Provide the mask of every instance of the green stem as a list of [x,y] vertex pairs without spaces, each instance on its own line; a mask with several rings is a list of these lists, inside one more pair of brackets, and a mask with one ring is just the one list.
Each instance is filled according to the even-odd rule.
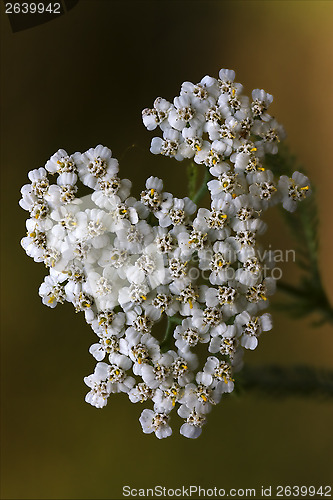
[[162,352],[166,352],[169,348],[170,346],[170,342],[172,338],[175,325],[180,324],[181,324],[182,320],[181,318],[173,317],[168,317],[166,330],[163,339],[161,343],[161,350]]
[[196,188],[198,172],[198,166],[196,163],[192,162],[188,165],[187,169],[188,187],[188,196],[192,199],[193,199],[196,193]]
[[208,190],[207,184],[211,178],[212,178],[208,168],[207,168],[205,172],[204,178],[202,184],[193,197],[191,198],[194,203],[198,204],[198,203],[205,195]]

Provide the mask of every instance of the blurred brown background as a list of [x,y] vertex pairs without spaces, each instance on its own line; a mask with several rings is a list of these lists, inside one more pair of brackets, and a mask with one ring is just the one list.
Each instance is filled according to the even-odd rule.
[[[317,187],[320,216],[321,271],[327,291],[333,303],[332,183],[333,179],[332,126],[333,96],[333,1],[118,1],[80,0],[72,10],[51,22],[13,34],[1,4],[1,84],[2,128],[1,132],[2,302],[2,493],[3,499],[120,499],[123,485],[138,487],[197,485],[208,487],[260,489],[261,485],[333,485],[333,457],[332,402],[314,399],[266,399],[250,394],[237,398],[229,396],[212,413],[200,439],[192,442],[175,433],[163,442],[142,433],[138,418],[143,407],[131,404],[125,396],[113,396],[104,410],[98,410],[83,402],[86,389],[82,378],[92,372],[95,362],[87,351],[95,337],[81,315],[76,315],[69,304],[52,310],[43,306],[37,292],[46,270],[27,257],[19,243],[25,232],[26,213],[18,207],[20,187],[27,182],[27,172],[42,165],[60,146],[69,152],[82,151],[101,143],[110,147],[121,162],[121,175],[134,181],[134,194],[138,194],[148,175],[163,176],[167,190],[184,197],[185,173],[178,162],[149,154],[152,135],[141,124],[141,109],[151,106],[157,95],[172,100],[185,80],[197,82],[205,75],[217,76],[219,68],[233,68],[248,95],[253,88],[263,88],[275,96],[272,111],[287,130],[289,143]],[[333,368],[333,333],[331,327],[312,328],[310,320],[297,321],[274,311],[274,328],[246,358],[247,364],[305,364]],[[294,243],[277,214],[268,215],[272,226],[265,238],[273,248],[293,248]],[[296,280],[295,264],[287,265],[287,281]]]

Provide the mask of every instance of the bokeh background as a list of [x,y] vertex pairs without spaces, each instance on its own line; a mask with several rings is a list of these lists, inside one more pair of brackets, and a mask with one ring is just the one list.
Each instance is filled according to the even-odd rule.
[[[256,488],[259,493],[261,485],[333,485],[333,450],[332,401],[307,398],[267,399],[251,393],[227,398],[212,413],[200,439],[192,442],[175,433],[163,442],[142,433],[138,418],[142,409],[120,394],[110,398],[107,408],[100,411],[83,402],[87,391],[82,378],[93,371],[94,361],[87,351],[95,336],[80,315],[75,315],[71,305],[58,306],[55,311],[43,306],[37,292],[46,270],[26,256],[19,243],[25,232],[26,213],[18,207],[20,187],[27,182],[27,172],[42,165],[60,147],[70,152],[83,151],[100,143],[109,146],[120,161],[122,176],[133,180],[135,194],[139,193],[148,175],[163,176],[167,190],[184,197],[186,181],[182,163],[149,154],[151,134],[141,124],[141,109],[151,106],[157,95],[172,100],[185,80],[197,82],[206,74],[216,77],[221,67],[234,69],[247,94],[254,88],[263,88],[275,96],[272,111],[288,132],[288,144],[307,170],[318,191],[321,272],[327,293],[333,303],[332,220],[333,2],[329,1],[176,1],[80,0],[75,7],[59,18],[39,26],[13,33],[1,4],[1,86],[2,126],[1,134],[2,300],[2,499],[120,499],[123,485],[139,488],[161,485],[170,488],[194,484],[209,488]],[[263,338],[257,351],[246,355],[247,364],[307,364],[314,367],[333,368],[333,330],[328,326],[313,328],[310,319],[299,321],[274,311],[274,330]],[[279,217],[274,211],[267,217],[271,224],[264,241],[274,248],[294,248],[295,244]],[[286,268],[286,280],[293,284],[297,278],[296,265],[291,263]]]

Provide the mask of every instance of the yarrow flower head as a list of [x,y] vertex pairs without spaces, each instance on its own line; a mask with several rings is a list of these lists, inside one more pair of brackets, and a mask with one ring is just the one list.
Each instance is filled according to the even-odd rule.
[[[154,433],[159,439],[171,436],[170,415],[175,408],[182,421],[180,433],[187,438],[198,438],[212,408],[234,389],[236,372],[241,369],[244,350],[253,350],[272,327],[271,315],[262,312],[275,290],[275,282],[259,252],[257,237],[267,229],[261,214],[269,207],[280,202],[286,210],[294,211],[298,203],[311,194],[309,179],[299,172],[276,179],[272,171],[265,168],[265,154],[276,154],[285,134],[283,128],[267,111],[274,98],[263,90],[255,89],[250,99],[242,94],[242,85],[235,81],[235,71],[222,69],[217,79],[206,75],[199,83],[184,82],[172,103],[159,96],[151,109],[147,108],[142,113],[143,123],[149,131],[160,129],[163,136],[152,138],[151,151],[181,161],[190,159],[194,166],[201,165],[211,179],[204,187],[210,192],[210,208],[198,208],[190,197],[177,198],[165,191],[162,179],[151,175],[142,187],[139,201],[130,195],[131,181],[119,177],[119,164],[107,147],[99,145],[82,153],[69,154],[60,148],[43,166],[28,173],[30,183],[22,187],[20,206],[30,214],[26,223],[27,233],[21,243],[27,254],[37,262],[45,262],[48,273],[38,291],[43,303],[52,308],[65,302],[72,303],[76,312],[82,311],[95,336],[89,351],[97,362],[94,372],[83,380],[89,389],[85,401],[98,408],[106,406],[110,396],[120,392],[128,394],[130,401],[145,403],[151,406],[143,410],[140,421],[144,433]],[[82,199],[77,197],[79,182],[93,191]],[[159,334],[164,320],[168,323],[164,338]],[[198,353],[207,354],[202,365]]]

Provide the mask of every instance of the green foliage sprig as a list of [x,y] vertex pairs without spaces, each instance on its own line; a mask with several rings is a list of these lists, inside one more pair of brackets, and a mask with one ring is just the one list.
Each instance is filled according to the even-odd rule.
[[[278,309],[289,313],[294,317],[298,318],[307,316],[313,313],[318,313],[319,317],[313,324],[318,325],[328,322],[333,323],[333,311],[322,282],[319,263],[319,241],[318,232],[319,224],[316,187],[313,186],[311,195],[299,204],[295,212],[291,212],[281,209],[281,213],[295,241],[298,256],[297,263],[303,273],[296,287],[280,280],[278,284],[278,289],[289,296],[289,303],[283,302],[275,305]],[[276,175],[291,175],[296,170],[304,172],[304,168],[299,165],[296,158],[285,145],[281,145],[277,155],[267,155],[266,164]]]

